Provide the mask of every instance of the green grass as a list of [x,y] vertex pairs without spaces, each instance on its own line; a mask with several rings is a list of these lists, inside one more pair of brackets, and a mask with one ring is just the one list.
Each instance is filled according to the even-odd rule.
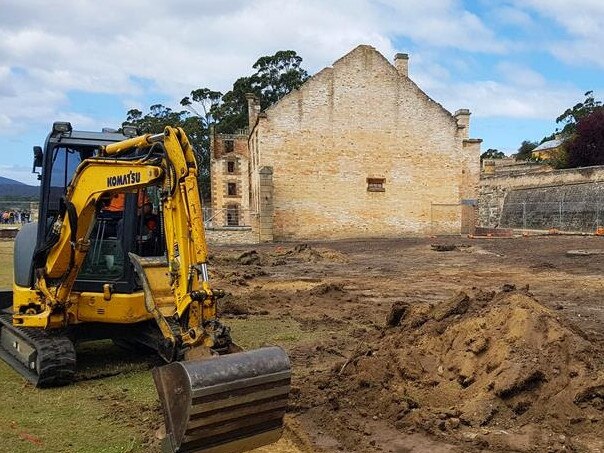
[[[156,442],[148,443],[161,421],[161,417],[155,389],[149,369],[154,359],[136,357],[124,352],[107,342],[89,343],[78,349],[78,374],[80,378],[92,376],[111,376],[100,379],[83,380],[70,386],[56,389],[35,389],[0,359],[0,453],[56,452],[108,453],[145,452],[159,451]],[[13,240],[0,240],[0,289],[11,288],[13,278],[12,267]]]
[[0,239],[0,290],[5,289],[9,289],[12,287],[13,275],[12,268],[13,270],[13,240]]
[[232,331],[231,335],[235,343],[247,350],[266,346],[277,345],[286,349],[307,343],[312,343],[318,340],[325,340],[329,338],[333,335],[333,331],[321,326],[317,326],[311,329],[306,328],[293,318],[278,319],[267,317],[253,317],[249,319],[220,319],[223,323],[231,327]]
[[[159,452],[159,442],[154,439],[154,433],[163,421],[149,367],[159,362],[155,357],[138,357],[125,352],[105,341],[85,344],[78,349],[78,377],[83,378],[106,376],[100,379],[82,380],[70,386],[57,389],[35,389],[0,359],[0,367],[0,453],[18,452],[23,453],[46,452],[119,453]],[[246,349],[276,344],[286,347],[298,342],[306,335],[294,320],[280,320],[267,318],[250,320],[232,319],[225,322],[232,327],[235,341]]]
[[268,318],[264,319],[255,318],[251,320],[245,319],[222,319],[223,323],[231,327],[233,341],[245,349],[252,349],[268,345],[278,345],[286,347],[290,344],[299,342],[305,334],[301,330],[299,323],[291,319],[281,320]]
[[[163,421],[156,392],[149,369],[152,365],[160,363],[157,357],[139,357],[122,351],[108,342],[95,342],[78,347],[78,375],[80,380],[71,386],[55,389],[35,389],[0,359],[0,453],[32,453],[42,451],[52,453],[75,452],[80,453],[151,453],[159,451],[159,442],[154,438],[155,431]],[[306,338],[310,334],[302,331],[299,323],[290,319],[255,318],[250,320],[237,319],[223,320],[232,327],[235,341],[246,349],[275,344],[287,347]],[[12,287],[12,253],[13,241],[0,241],[0,289]]]
[[161,421],[150,371],[138,371],[97,380],[78,382],[71,386],[55,389],[35,389],[4,363],[0,361],[0,393],[2,397],[0,408],[0,452],[103,452],[109,453],[158,451],[157,446],[147,444]]

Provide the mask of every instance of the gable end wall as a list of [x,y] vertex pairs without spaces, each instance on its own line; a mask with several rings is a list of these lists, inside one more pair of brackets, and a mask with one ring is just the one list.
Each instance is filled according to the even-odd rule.
[[[479,148],[464,151],[463,137],[453,116],[419,89],[411,80],[403,76],[379,53],[369,46],[361,46],[319,73],[266,111],[250,135],[250,148],[257,156],[250,156],[253,186],[259,167],[273,167],[274,201],[274,239],[321,239],[443,233],[459,233],[461,221],[460,197],[472,196],[475,190],[474,172],[465,168],[477,166]],[[367,178],[383,178],[385,191],[381,192],[368,192]]]

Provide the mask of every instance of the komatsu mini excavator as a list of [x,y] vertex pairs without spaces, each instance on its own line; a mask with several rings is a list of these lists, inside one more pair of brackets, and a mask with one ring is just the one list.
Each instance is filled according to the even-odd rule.
[[0,357],[39,388],[72,383],[76,369],[75,345],[88,340],[109,339],[126,348],[152,348],[169,364],[153,369],[153,376],[163,409],[166,426],[165,450],[177,452],[242,452],[277,440],[281,435],[292,373],[287,355],[277,346],[244,352],[232,342],[229,329],[217,319],[217,301],[223,293],[210,287],[202,207],[198,186],[198,169],[193,150],[182,128],[166,127],[164,133],[141,135],[126,126],[123,133],[73,131],[70,123],[56,122],[43,147],[34,147],[34,171],[40,167],[41,193],[38,222],[24,225],[16,237],[14,255],[14,283],[11,294],[0,293]]

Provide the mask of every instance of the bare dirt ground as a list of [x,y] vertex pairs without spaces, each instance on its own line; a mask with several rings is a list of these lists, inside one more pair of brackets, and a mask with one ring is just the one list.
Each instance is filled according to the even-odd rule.
[[[285,347],[292,358],[294,373],[288,436],[303,451],[398,452],[503,451],[604,451],[604,349],[603,254],[566,253],[570,250],[596,250],[604,247],[601,237],[542,236],[508,239],[475,240],[455,238],[411,239],[272,245],[249,248],[213,248],[214,285],[232,294],[223,301],[223,311],[237,339],[259,347],[261,337]],[[436,251],[433,244],[455,245],[454,250]]]
[[[331,452],[382,452],[553,451],[604,452],[604,300],[604,253],[566,253],[570,250],[604,250],[604,237],[543,236],[508,239],[427,238],[298,244],[272,244],[250,247],[211,247],[212,286],[228,291],[219,308],[236,341],[247,349],[273,343],[286,348],[293,363],[293,388],[284,440],[258,451],[264,453]],[[154,357],[131,359],[110,345],[91,345],[79,351],[78,382],[70,388],[40,391],[31,388],[0,362],[5,411],[0,410],[1,434],[21,451],[34,451],[42,445],[49,451],[160,451],[154,433],[162,421],[148,369],[158,363]],[[90,438],[82,439],[77,425],[99,424]],[[72,436],[65,432],[65,424],[74,427]]]

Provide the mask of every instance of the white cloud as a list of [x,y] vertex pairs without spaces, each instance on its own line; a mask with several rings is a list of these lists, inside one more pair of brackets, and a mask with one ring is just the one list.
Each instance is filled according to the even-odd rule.
[[0,122],[0,134],[11,135],[20,133],[27,128],[29,122],[37,123],[41,121],[51,122],[57,109],[65,102],[65,95],[61,90],[34,77],[29,77],[22,74],[12,74],[4,81],[5,85],[4,93],[0,93],[0,103],[2,110],[1,114],[4,118]]
[[460,108],[469,108],[476,117],[505,117],[521,119],[540,119],[551,120],[556,117],[570,105],[574,104],[581,96],[581,91],[571,86],[556,86],[546,85],[534,87],[528,89],[522,84],[513,85],[490,80],[465,83],[456,83],[434,90],[434,95],[451,111]]
[[124,98],[136,100],[144,91],[132,78],[152,80],[155,89],[176,101],[195,87],[207,86],[226,91],[237,77],[249,73],[256,58],[285,48],[294,49],[305,58],[305,66],[313,73],[361,43],[373,45],[390,59],[395,52],[393,38],[404,37],[422,45],[482,52],[503,52],[507,46],[477,16],[465,10],[459,0],[398,1],[394,0],[336,0],[328,2],[317,0],[258,0],[254,1],[182,0],[171,2],[134,0],[127,2],[117,0],[69,2],[65,0],[51,3],[44,0],[2,0],[0,21],[0,100],[5,118],[0,121],[0,133],[14,130],[11,125],[36,121],[51,122],[61,110],[68,108],[66,94],[73,90],[116,94]]
[[572,34],[586,37],[601,33],[604,23],[604,3],[599,0],[573,0],[571,3],[566,0],[525,0],[524,5],[532,7],[541,13],[550,17],[563,25]]
[[528,13],[517,8],[512,7],[508,5],[504,5],[502,6],[498,6],[493,9],[491,13],[493,19],[503,24],[526,28],[535,25],[534,21]]
[[546,83],[546,80],[544,76],[538,72],[528,67],[515,63],[506,61],[502,61],[496,65],[496,72],[509,82],[514,85],[525,87],[528,91],[533,88],[545,87]]
[[[116,94],[124,108],[124,116],[129,107],[144,110],[148,107],[145,95],[156,93],[173,100],[174,104],[192,89],[206,86],[226,92],[236,77],[249,73],[256,58],[283,49],[294,49],[304,57],[304,65],[313,74],[359,44],[372,44],[390,60],[397,50],[395,42],[412,42],[410,72],[421,88],[450,110],[468,106],[476,116],[496,116],[552,119],[582,96],[581,91],[569,84],[553,84],[533,69],[517,63],[509,53],[514,49],[532,50],[547,43],[521,43],[496,34],[489,26],[493,21],[519,27],[544,27],[543,22],[536,23],[539,15],[565,29],[569,37],[551,46],[551,51],[566,61],[595,61],[604,66],[604,1],[512,0],[498,4],[488,13],[489,22],[464,8],[462,0],[254,0],[178,0],[167,2],[156,0],[116,0],[92,1],[0,0],[0,135],[18,134],[36,124],[50,125],[53,120],[69,120],[78,128],[97,128],[119,124],[123,118],[107,118],[104,112],[95,113],[95,106],[83,108],[70,104],[68,94],[72,92]],[[503,59],[493,63],[495,71],[490,75],[479,58],[483,53]]]
[[33,168],[19,165],[0,165],[0,176],[15,180],[29,185],[40,185],[36,174],[32,173],[32,169]]
[[570,2],[566,0],[517,0],[517,7],[528,8],[543,16],[553,24],[563,29],[568,36],[562,36],[555,42],[549,43],[548,49],[554,55],[565,62],[574,63],[594,63],[600,66],[604,67],[604,22],[604,2],[600,0],[574,0]]
[[349,2],[339,1],[330,3],[338,5],[340,15],[344,11],[348,14],[352,13],[356,22],[363,18],[366,23],[371,22],[381,34],[391,37],[407,38],[419,45],[458,49],[474,52],[487,52],[500,53],[505,52],[509,44],[506,39],[499,37],[476,15],[465,9],[461,1],[457,0],[431,0],[417,1],[383,0],[369,1],[356,0]]
[[439,52],[422,51],[413,53],[410,57],[409,66],[409,74],[411,79],[421,88],[425,91],[429,91],[433,89],[438,89],[444,86],[446,82],[450,79],[450,71],[447,65],[451,61],[442,61]]
[[548,81],[544,75],[528,66],[512,61],[504,60],[497,63],[489,77],[470,77],[468,82],[450,75],[448,68],[452,67],[469,75],[478,68],[478,63],[471,58],[459,58],[444,55],[440,52],[421,52],[410,56],[409,69],[411,78],[431,97],[452,112],[460,108],[469,108],[475,117],[503,117],[508,118],[553,120],[570,105],[574,105],[582,96],[582,91],[571,83],[557,83]]
[[4,113],[0,113],[0,131],[9,129],[12,123],[11,119],[5,114]]

